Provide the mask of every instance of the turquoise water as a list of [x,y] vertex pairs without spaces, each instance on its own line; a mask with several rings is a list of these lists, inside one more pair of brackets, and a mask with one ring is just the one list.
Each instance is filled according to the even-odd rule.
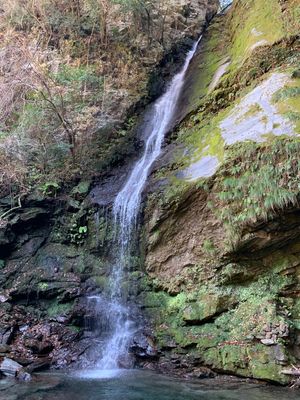
[[128,371],[114,377],[101,379],[82,378],[60,374],[39,374],[30,383],[17,383],[13,380],[0,380],[0,400],[7,400],[295,400],[300,398],[300,393],[291,389],[246,383],[237,381],[233,382],[224,382],[217,380],[206,380],[194,382],[188,381],[182,381],[145,371]]

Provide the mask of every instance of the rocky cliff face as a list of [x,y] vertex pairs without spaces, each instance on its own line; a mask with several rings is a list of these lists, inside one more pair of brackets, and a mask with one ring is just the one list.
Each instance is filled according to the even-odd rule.
[[[72,365],[86,365],[100,357],[101,346],[95,346],[95,342],[103,332],[108,317],[105,313],[105,304],[97,310],[87,297],[94,294],[100,294],[105,290],[111,266],[111,256],[112,226],[110,218],[110,207],[117,192],[123,184],[124,176],[129,167],[123,166],[97,178],[77,183],[65,183],[63,190],[54,182],[49,182],[29,195],[19,197],[19,201],[9,195],[0,199],[0,357],[8,357],[26,366],[28,371],[49,367],[66,367]],[[150,98],[155,98],[175,69],[191,37],[196,36],[217,9],[218,0],[189,2],[173,1],[166,4],[169,10],[168,18],[165,22],[165,48],[158,46],[158,42],[152,46],[159,49],[147,67],[149,83],[147,94]],[[137,282],[141,280],[141,263],[139,259],[132,259],[132,266],[134,271],[123,284],[128,287],[128,299],[134,303],[137,296],[138,287]],[[112,142],[111,147],[106,149],[104,160],[108,153],[122,165],[125,155],[136,153],[135,144],[141,139],[136,140],[129,138],[127,144],[119,152]],[[154,83],[155,76],[160,76],[161,81]],[[140,318],[140,313],[136,311],[136,318]],[[140,98],[146,93],[140,93]]]
[[295,365],[299,365],[299,207],[299,103],[299,21],[295,19],[300,6],[294,1],[280,2],[276,0],[268,2],[238,0],[227,14],[216,17],[204,35],[198,54],[194,60],[178,112],[178,120],[182,122],[169,137],[164,154],[151,180],[145,215],[146,271],[150,285],[142,297],[145,310],[153,324],[161,368],[197,376],[210,374],[204,367],[214,371],[284,383],[289,382]]

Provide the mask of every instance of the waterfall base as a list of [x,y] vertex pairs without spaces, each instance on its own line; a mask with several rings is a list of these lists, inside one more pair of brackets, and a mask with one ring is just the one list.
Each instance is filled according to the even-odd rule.
[[128,373],[128,370],[120,369],[100,369],[96,368],[94,369],[90,369],[83,371],[77,372],[73,374],[76,378],[85,379],[95,379],[99,380],[104,379],[111,379],[116,377],[120,377],[126,370]]

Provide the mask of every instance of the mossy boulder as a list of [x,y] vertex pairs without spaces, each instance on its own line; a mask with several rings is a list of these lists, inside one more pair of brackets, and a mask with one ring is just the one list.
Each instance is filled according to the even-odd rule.
[[183,319],[186,323],[191,324],[196,324],[203,323],[217,316],[230,308],[234,306],[235,302],[230,296],[223,296],[220,294],[212,294],[208,293],[203,295],[194,303],[189,304],[183,311]]

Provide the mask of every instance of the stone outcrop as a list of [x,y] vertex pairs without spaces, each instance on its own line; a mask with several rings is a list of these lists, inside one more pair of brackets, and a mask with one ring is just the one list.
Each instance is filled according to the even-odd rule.
[[[288,379],[280,371],[292,362],[297,362],[299,334],[297,327],[298,315],[298,296],[299,282],[298,278],[300,234],[297,221],[299,209],[289,210],[268,222],[250,226],[238,242],[234,251],[226,249],[226,232],[220,227],[220,221],[211,214],[211,224],[206,224],[201,218],[207,205],[207,199],[196,188],[193,193],[189,193],[189,207],[186,207],[186,198],[179,204],[171,217],[161,214],[154,227],[148,231],[149,243],[146,262],[147,274],[153,278],[154,287],[143,294],[145,311],[155,325],[154,338],[160,356],[161,368],[189,373],[197,367],[206,366],[217,372],[223,372],[286,383]],[[150,215],[157,215],[152,208]],[[189,216],[194,213],[193,219]]]
[[[159,355],[156,367],[181,374],[189,374],[198,369],[207,368],[213,371],[272,381],[286,384],[292,379],[285,372],[300,364],[299,351],[299,246],[300,242],[299,219],[299,138],[299,81],[297,77],[299,58],[299,21],[293,21],[289,12],[276,0],[269,3],[253,0],[248,4],[241,0],[236,2],[226,15],[216,17],[205,33],[197,55],[192,64],[178,111],[179,126],[170,134],[163,154],[149,183],[145,214],[145,257],[147,285],[140,297],[153,328],[152,339]],[[264,26],[271,20],[268,32]],[[296,5],[290,0],[289,4],[292,9]],[[155,368],[151,362],[147,367]],[[265,37],[268,43],[261,42]]]
[[105,283],[106,270],[100,257],[100,252],[104,254],[106,227],[105,219],[99,214],[97,224],[99,231],[96,238],[96,221],[94,217],[97,210],[82,200],[87,196],[88,185],[84,192],[82,183],[72,191],[69,197],[59,201],[54,198],[38,196],[33,196],[23,201],[22,208],[15,210],[0,228],[2,237],[1,248],[1,278],[0,311],[1,317],[0,330],[1,352],[16,361],[32,370],[46,368],[52,365],[63,367],[72,363],[91,345],[88,340],[78,343],[83,337],[86,310],[85,295]]

